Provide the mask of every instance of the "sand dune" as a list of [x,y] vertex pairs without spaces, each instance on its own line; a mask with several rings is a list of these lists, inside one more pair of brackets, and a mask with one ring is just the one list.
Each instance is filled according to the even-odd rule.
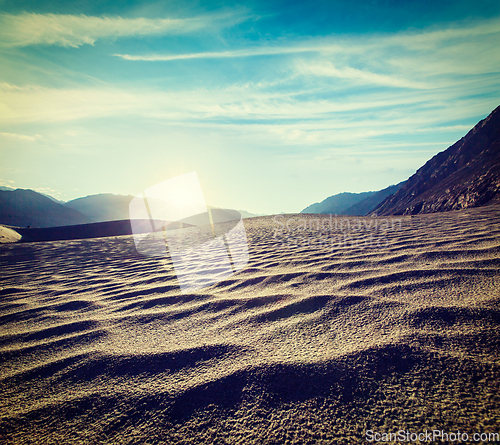
[[463,211],[390,219],[341,217],[331,220],[325,214],[254,218],[245,222],[251,258],[245,270],[197,293],[181,294],[171,261],[138,255],[131,236],[1,245],[0,362],[0,436],[5,444],[90,443],[352,444],[365,442],[365,431],[426,430],[498,432],[500,421],[500,206],[493,206]]
[[[80,224],[60,227],[36,228],[16,227],[11,227],[18,235],[14,241],[27,242],[55,241],[64,240],[99,238],[126,235],[130,235],[133,233],[131,225],[131,220],[123,220],[84,224]],[[151,226],[152,222],[149,220],[133,220],[136,233],[143,233],[151,231]],[[153,220],[153,224],[164,225],[170,230],[185,227],[190,225],[185,223],[160,221]]]

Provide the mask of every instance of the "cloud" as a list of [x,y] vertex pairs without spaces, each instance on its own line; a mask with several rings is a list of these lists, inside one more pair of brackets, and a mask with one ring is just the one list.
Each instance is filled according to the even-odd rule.
[[35,137],[20,134],[0,132],[0,137],[2,137],[10,139],[33,142],[37,140],[37,139],[41,137],[40,135],[35,135]]
[[328,36],[277,44],[268,43],[260,46],[219,51],[172,54],[114,54],[128,61],[171,62],[178,60],[219,59],[229,59],[266,56],[290,56],[276,63],[291,64],[296,75],[342,79],[356,84],[379,85],[393,88],[434,89],[464,82],[460,76],[500,72],[500,46],[491,43],[500,39],[500,17],[489,20],[443,26],[439,29],[435,27],[428,29],[407,31],[390,34],[380,34],[349,36]]
[[[120,88],[103,83],[72,87],[17,86],[10,83],[0,83],[0,117],[6,125],[39,122],[57,124],[72,121],[95,120],[107,117],[131,123],[131,128],[139,128],[138,122],[173,126],[181,132],[212,131],[231,138],[252,141],[257,147],[272,143],[279,151],[281,146],[308,147],[341,146],[364,151],[391,144],[395,151],[412,145],[406,142],[414,139],[423,147],[425,134],[432,135],[433,146],[450,135],[450,142],[458,135],[463,135],[478,118],[498,105],[500,78],[500,51],[495,39],[500,32],[499,19],[459,27],[397,33],[389,35],[333,36],[265,46],[219,51],[155,55],[118,55],[124,59],[139,61],[173,61],[177,59],[192,59],[193,66],[187,69],[197,70],[196,60],[206,58],[225,59],[229,65],[232,59],[259,56],[286,55],[271,61],[251,59],[251,76],[246,77],[244,61],[236,59],[237,77],[231,78],[225,63],[215,65],[194,84],[181,78],[186,72],[186,64],[168,66],[171,81],[140,88],[135,84],[122,83]],[[64,134],[64,140],[67,144],[70,134]]]
[[433,85],[423,82],[414,81],[402,78],[392,75],[380,74],[365,70],[356,69],[348,66],[346,67],[338,68],[330,62],[312,64],[308,63],[301,63],[297,68],[299,73],[305,75],[309,75],[331,77],[369,84],[380,85],[391,87],[396,87],[418,89],[429,89],[434,87]]
[[38,188],[33,188],[31,189],[35,191],[42,194],[56,199],[60,199],[61,198],[63,194],[58,190],[46,187],[40,187]]
[[[495,97],[489,99],[468,97],[460,99],[461,88],[440,91],[426,90],[409,90],[403,94],[398,90],[373,91],[366,95],[324,98],[292,95],[287,91],[266,90],[266,86],[232,85],[226,88],[177,91],[166,91],[111,88],[106,86],[79,88],[47,88],[36,86],[20,87],[0,82],[0,119],[6,124],[18,124],[38,122],[49,123],[60,123],[110,117],[135,121],[139,118],[152,122],[163,122],[181,128],[205,128],[237,134],[253,134],[252,138],[284,141],[290,144],[304,144],[315,145],[338,141],[358,141],[390,134],[435,133],[466,130],[467,126],[449,125],[449,122],[483,114],[485,106],[493,108],[497,105]],[[8,133],[8,137],[17,137],[12,133]]]
[[489,20],[484,20],[467,24],[455,24],[447,27],[428,29],[420,32],[416,31],[399,33],[397,43],[402,46],[419,50],[426,50],[438,47],[451,42],[493,35],[500,33],[500,18],[496,17]]
[[141,55],[117,54],[114,56],[133,61],[148,61],[152,62],[157,61],[168,61],[192,59],[212,59],[235,58],[291,54],[310,52],[319,52],[319,47],[299,46],[294,47],[260,47],[238,50],[218,52],[211,52],[162,55],[163,54]]
[[246,18],[241,12],[221,14],[179,19],[167,18],[154,19],[142,18],[103,17],[80,15],[46,14],[24,13],[18,15],[8,14],[0,14],[0,43],[9,46],[24,46],[41,44],[68,47],[78,47],[85,44],[93,45],[100,38],[114,38],[128,36],[174,35],[190,33],[216,26],[230,26]]
[[161,91],[142,89],[124,89],[107,87],[63,88],[51,88],[36,86],[21,87],[6,83],[0,83],[0,119],[7,123],[38,122],[61,122],[108,116],[136,116],[173,121],[187,125],[194,122],[198,125],[216,125],[220,119],[231,122],[235,120],[262,121],[273,123],[277,120],[293,121],[299,119],[327,119],[338,113],[367,113],[378,109],[425,102],[430,98],[422,93],[402,96],[391,96],[386,93],[373,93],[368,97],[347,97],[343,100],[305,98],[296,98],[287,91],[268,91],[265,85],[231,85],[226,88],[208,89],[196,89],[180,91]]

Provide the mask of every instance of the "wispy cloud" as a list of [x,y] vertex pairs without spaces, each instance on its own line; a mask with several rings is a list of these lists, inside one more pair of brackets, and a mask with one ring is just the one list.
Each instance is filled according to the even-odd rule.
[[231,26],[245,19],[245,15],[237,11],[232,13],[208,15],[190,18],[161,18],[157,19],[139,18],[102,17],[79,15],[46,14],[24,13],[16,15],[10,14],[0,14],[0,43],[9,46],[24,46],[40,44],[68,47],[78,47],[85,44],[93,45],[100,38],[114,38],[128,36],[174,35],[190,33],[202,30],[206,30],[211,27]]
[[[500,17],[490,20],[445,27],[401,32],[393,34],[382,34],[355,36],[329,36],[277,44],[269,43],[263,46],[218,51],[174,54],[114,54],[128,61],[171,62],[179,60],[216,59],[230,59],[263,56],[291,56],[280,63],[291,63],[297,75],[335,78],[360,83],[399,88],[424,89],[438,88],[465,80],[448,77],[475,74],[494,73],[500,71],[500,46],[490,44],[495,39],[500,40]],[[438,76],[449,76],[445,79],[439,79]]]
[[139,89],[124,89],[107,87],[67,88],[51,88],[36,86],[21,87],[6,83],[0,83],[0,101],[4,105],[0,110],[0,118],[7,123],[40,122],[61,122],[107,116],[136,116],[203,125],[204,122],[213,124],[222,119],[226,122],[241,120],[252,121],[266,121],[273,125],[278,120],[292,121],[304,119],[325,119],[337,113],[366,112],[397,106],[424,103],[431,98],[427,95],[418,93],[401,96],[392,96],[386,93],[373,93],[368,97],[347,97],[343,99],[328,99],[298,98],[286,91],[267,90],[266,86],[232,85],[227,88],[186,90],[182,91],[162,91]]
[[40,187],[31,189],[42,194],[47,195],[56,199],[60,199],[64,195],[58,190],[56,190],[51,188],[45,187]]
[[[5,83],[0,85],[0,100],[4,106],[0,111],[0,119],[7,124],[18,124],[39,122],[52,123],[76,121],[106,117],[125,118],[143,118],[149,121],[165,122],[181,127],[192,127],[213,129],[219,131],[252,133],[256,138],[281,140],[293,144],[318,144],[371,138],[389,134],[432,133],[459,131],[468,127],[447,124],[453,121],[481,113],[485,103],[484,99],[460,98],[460,88],[449,88],[442,91],[424,90],[409,90],[405,95],[395,90],[373,91],[368,95],[325,98],[297,97],[286,91],[267,90],[265,86],[247,84],[216,89],[197,89],[182,91],[160,91],[140,89],[124,89],[105,87],[92,87],[77,89],[62,89],[33,86],[20,87]],[[489,100],[492,110],[496,105],[496,100],[494,96]],[[10,133],[4,133],[11,137],[20,137]],[[34,140],[33,136],[26,136],[27,140]]]
[[163,55],[162,54],[142,55],[114,54],[115,56],[132,61],[148,61],[152,62],[159,61],[168,61],[192,59],[212,59],[235,58],[278,55],[291,54],[310,52],[317,52],[321,50],[316,46],[293,46],[291,47],[259,47],[246,49],[218,52],[211,52],[195,53]]
[[0,137],[17,140],[24,141],[34,142],[35,141],[41,137],[40,135],[31,136],[20,134],[12,133],[0,132]]
[[346,79],[351,81],[383,86],[419,89],[427,89],[434,88],[433,84],[410,80],[393,75],[381,74],[365,70],[358,69],[347,66],[339,68],[329,62],[319,63],[304,63],[297,64],[298,73],[305,75],[309,75],[331,77],[342,79]]
[[485,36],[488,36],[500,33],[500,18],[496,17],[488,20],[483,20],[466,24],[455,23],[450,26],[438,28],[436,26],[423,32],[416,30],[399,33],[397,41],[400,45],[414,48],[420,50],[426,50],[437,47],[448,42]]
[[[133,123],[130,127],[137,128],[138,117],[149,125],[169,125],[187,133],[200,132],[216,132],[229,139],[251,141],[257,146],[274,145],[278,151],[283,147],[315,147],[322,150],[326,147],[367,152],[384,144],[392,144],[394,150],[404,151],[408,141],[415,141],[425,148],[424,134],[432,135],[433,147],[443,135],[463,135],[478,118],[498,106],[500,79],[500,49],[491,43],[500,30],[491,24],[500,24],[499,19],[450,29],[436,29],[380,35],[316,38],[293,43],[215,52],[141,56],[119,55],[125,59],[140,61],[173,61],[177,59],[193,59],[193,64],[178,64],[197,70],[196,59],[228,59],[220,64],[213,64],[211,73],[196,79],[196,84],[177,82],[186,71],[175,71],[176,65],[169,66],[170,82],[139,88],[137,83],[111,86],[103,82],[63,88],[15,85],[0,82],[0,119],[19,128],[30,123],[60,124],[73,121],[96,120],[105,117]],[[252,60],[248,66],[235,58],[286,55],[271,62]],[[238,77],[225,76],[225,71],[235,61]],[[252,77],[245,77],[243,66],[252,68]],[[58,134],[67,145],[70,134]],[[474,62],[472,67],[463,60]]]

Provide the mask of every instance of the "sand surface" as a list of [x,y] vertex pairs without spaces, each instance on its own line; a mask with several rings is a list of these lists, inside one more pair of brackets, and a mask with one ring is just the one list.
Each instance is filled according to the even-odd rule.
[[500,431],[500,206],[455,212],[388,219],[302,215],[245,219],[250,258],[247,268],[215,285],[190,294],[181,294],[173,266],[169,261],[139,256],[131,236],[79,240],[0,245],[0,442],[12,444],[100,443],[341,444],[365,443],[365,430],[381,431],[440,429],[446,431],[489,432]]

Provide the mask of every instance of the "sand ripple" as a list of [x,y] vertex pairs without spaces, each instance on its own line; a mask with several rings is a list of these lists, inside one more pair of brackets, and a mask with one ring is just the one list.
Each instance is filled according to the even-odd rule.
[[344,220],[342,227],[328,227],[328,216],[263,217],[245,220],[251,260],[244,270],[210,287],[191,294],[180,293],[172,262],[137,255],[131,236],[94,239],[1,245],[0,322],[0,431],[5,443],[188,443],[314,443],[363,443],[365,429],[435,428],[488,431],[500,424],[500,208],[488,208],[388,220],[363,218]]

